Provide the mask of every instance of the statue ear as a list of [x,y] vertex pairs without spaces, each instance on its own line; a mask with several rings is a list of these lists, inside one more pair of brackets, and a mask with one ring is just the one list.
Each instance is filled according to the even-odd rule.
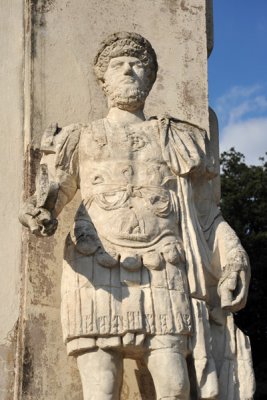
[[103,79],[99,79],[98,82],[101,88],[103,89],[103,87],[105,83],[104,77]]

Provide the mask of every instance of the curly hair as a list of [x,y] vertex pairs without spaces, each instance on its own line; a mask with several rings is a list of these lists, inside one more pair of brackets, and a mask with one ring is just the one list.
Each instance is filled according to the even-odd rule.
[[158,67],[156,54],[149,41],[137,33],[127,32],[120,32],[112,35],[102,42],[99,50],[94,60],[94,71],[98,81],[104,82],[104,75],[112,58],[123,56],[129,56],[138,58],[146,68],[148,78],[152,87],[153,84],[156,78]]

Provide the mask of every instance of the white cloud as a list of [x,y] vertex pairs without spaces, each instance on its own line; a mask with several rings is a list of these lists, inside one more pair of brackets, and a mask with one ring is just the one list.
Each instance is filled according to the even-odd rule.
[[255,165],[260,164],[259,157],[264,156],[267,151],[267,98],[265,86],[257,84],[245,87],[237,86],[233,87],[217,100],[215,107],[218,116],[220,127],[220,151],[227,151],[234,146],[236,150],[244,154],[246,159],[246,163],[250,165]]
[[267,96],[263,93],[262,93],[265,89],[265,87],[257,84],[252,86],[246,87],[236,86],[232,88],[222,96],[217,99],[216,103],[215,108],[218,114],[219,118],[224,125],[236,122],[249,115],[252,116],[253,114],[260,115],[263,113],[267,112]]
[[258,118],[250,119],[245,121],[241,121],[234,123],[230,123],[223,128],[220,134],[220,152],[227,151],[232,147],[236,147],[234,148],[245,155],[245,160],[248,165],[260,165],[259,157],[264,156],[267,151],[267,117],[265,118]]

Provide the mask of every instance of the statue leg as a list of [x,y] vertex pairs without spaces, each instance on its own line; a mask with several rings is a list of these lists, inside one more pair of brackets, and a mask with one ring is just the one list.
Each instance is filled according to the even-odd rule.
[[119,400],[122,382],[123,366],[123,359],[121,353],[114,351],[105,351],[99,348],[97,349],[83,354],[77,357],[77,361],[82,383],[84,400]]
[[157,396],[157,400],[163,399],[174,400],[189,400],[190,392],[190,386],[185,356],[171,349],[165,349],[160,349],[152,350],[147,357],[147,366],[151,374],[154,384]]

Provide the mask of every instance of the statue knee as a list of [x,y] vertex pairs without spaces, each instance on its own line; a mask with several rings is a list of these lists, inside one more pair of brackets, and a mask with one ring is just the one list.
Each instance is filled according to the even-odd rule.
[[177,381],[175,383],[173,380],[169,381],[166,385],[163,385],[159,388],[158,386],[158,398],[163,400],[189,400],[190,398],[190,386],[189,379],[186,378],[188,377],[177,377]]
[[189,400],[190,396],[190,384],[188,375],[187,366],[184,356],[178,353],[166,351],[167,352],[157,351],[153,351],[151,355],[148,359],[147,365],[152,377],[157,395],[157,399],[182,400]]
[[118,353],[109,352],[98,349],[99,350],[86,353],[77,358],[77,362],[83,386],[84,400],[119,400],[121,384],[122,382],[122,356]]
[[190,396],[190,387],[189,380],[185,379],[180,379],[176,380],[179,382],[175,383],[171,382],[172,386],[168,386],[168,385],[165,386],[160,388],[162,395],[160,395],[159,399],[170,400],[189,400]]

